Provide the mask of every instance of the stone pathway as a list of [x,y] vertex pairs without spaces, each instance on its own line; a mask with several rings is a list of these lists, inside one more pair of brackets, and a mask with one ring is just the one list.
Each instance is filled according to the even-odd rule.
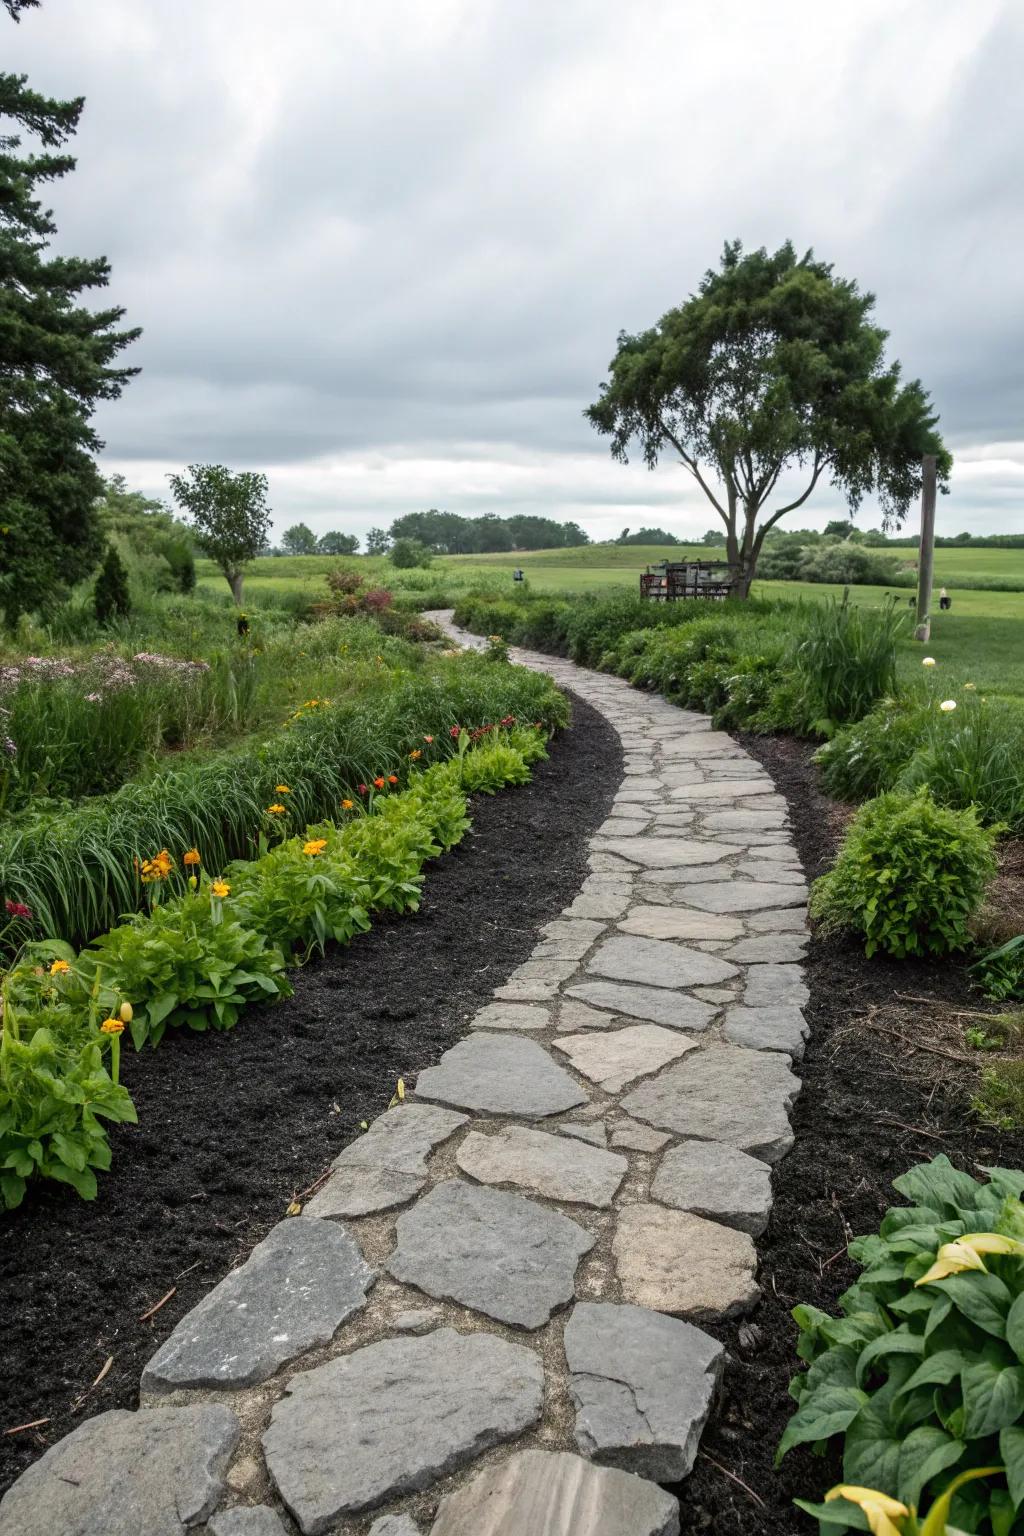
[[388,1112],[336,1159],[329,1177],[299,1216],[285,1219],[172,1333],[145,1368],[139,1412],[107,1412],[87,1421],[25,1472],[0,1505],[0,1536],[179,1536],[186,1531],[241,1536],[676,1536],[679,1505],[661,1486],[688,1475],[723,1372],[723,1349],[699,1323],[749,1310],[759,1299],[754,1238],[765,1229],[771,1203],[770,1168],[793,1144],[788,1114],[800,1086],[792,1065],[802,1056],[806,885],[786,825],[786,805],[761,767],[706,719],[564,661],[517,651],[515,661],[546,671],[601,711],[621,735],[626,771],[608,819],[592,842],[591,873],[577,897],[437,1065],[420,1072],[414,1097]]

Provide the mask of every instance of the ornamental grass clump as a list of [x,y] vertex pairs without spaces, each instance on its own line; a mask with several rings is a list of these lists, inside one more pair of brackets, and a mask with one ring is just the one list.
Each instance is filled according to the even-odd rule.
[[836,1437],[842,1437],[843,1483],[820,1504],[797,1501],[829,1536],[852,1530],[935,1536],[964,1532],[987,1536],[1015,1536],[1024,1529],[1024,1324],[1024,1172],[989,1167],[985,1184],[957,1170],[942,1155],[894,1180],[895,1187],[911,1204],[887,1211],[878,1233],[856,1239],[847,1251],[863,1272],[841,1298],[837,1319],[812,1306],[797,1306],[793,1314],[800,1331],[797,1353],[806,1367],[789,1386],[798,1406],[779,1445],[778,1459],[799,1444],[822,1450]]
[[814,882],[809,909],[828,931],[849,931],[863,936],[867,956],[880,950],[897,958],[930,954],[943,955],[969,946],[968,922],[980,907],[985,890],[997,867],[994,855],[995,829],[981,827],[974,808],[958,811],[938,806],[924,787],[913,794],[891,792],[863,805],[851,822],[832,870]]

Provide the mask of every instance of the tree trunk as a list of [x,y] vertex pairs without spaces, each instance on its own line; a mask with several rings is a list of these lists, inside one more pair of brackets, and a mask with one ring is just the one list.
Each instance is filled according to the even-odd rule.
[[225,573],[228,582],[235,602],[237,607],[242,608],[243,572],[239,570],[233,570]]

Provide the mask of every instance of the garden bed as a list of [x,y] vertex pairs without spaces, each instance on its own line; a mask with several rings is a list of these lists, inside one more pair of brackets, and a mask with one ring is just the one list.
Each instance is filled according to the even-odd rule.
[[[969,989],[961,964],[939,961],[892,961],[878,954],[868,961],[857,943],[836,938],[812,942],[804,973],[812,996],[805,1012],[811,1031],[801,1072],[804,1085],[793,1114],[796,1147],[774,1172],[775,1201],[769,1228],[758,1244],[763,1302],[747,1322],[709,1328],[726,1342],[731,1354],[721,1409],[707,1432],[691,1479],[676,1489],[682,1505],[682,1536],[714,1531],[732,1536],[791,1536],[816,1529],[813,1521],[792,1508],[793,1497],[817,1498],[842,1477],[837,1454],[821,1460],[805,1449],[794,1450],[776,1471],[772,1458],[794,1406],[786,1387],[798,1367],[791,1307],[803,1302],[836,1313],[838,1298],[858,1274],[844,1251],[851,1237],[875,1231],[886,1208],[901,1202],[890,1183],[908,1168],[944,1152],[957,1166],[977,1175],[979,1165],[1024,1166],[1024,1133],[1002,1133],[980,1123],[969,1109],[976,1069],[952,1026],[953,1010],[984,1011],[985,1005]],[[850,813],[821,793],[810,744],[785,737],[742,737],[743,747],[764,764],[788,800],[796,843],[809,878],[830,866]]]
[[[621,753],[615,733],[591,707],[575,701],[573,727],[552,740],[550,760],[535,765],[529,786],[472,804],[473,830],[457,849],[429,869],[421,913],[375,924],[372,931],[295,974],[295,997],[273,1008],[253,1008],[229,1034],[181,1035],[138,1057],[126,1050],[122,1075],[138,1107],[140,1127],[113,1127],[114,1164],[94,1204],[84,1204],[68,1189],[34,1188],[20,1209],[1,1219],[4,1334],[1,1431],[41,1418],[44,1426],[0,1439],[0,1490],[55,1440],[97,1411],[135,1405],[143,1364],[178,1321],[280,1218],[292,1197],[312,1184],[360,1127],[387,1107],[398,1077],[433,1063],[464,1031],[467,1020],[533,947],[537,929],[573,900],[587,872],[587,841],[606,814],[621,777]],[[174,1294],[149,1321],[140,1321],[174,1286]],[[110,1356],[114,1360],[99,1386],[89,1389]]]

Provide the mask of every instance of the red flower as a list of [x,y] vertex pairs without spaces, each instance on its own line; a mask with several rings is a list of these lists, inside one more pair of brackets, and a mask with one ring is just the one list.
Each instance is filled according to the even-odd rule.
[[398,778],[395,774],[388,775],[388,784],[394,785],[398,783]]
[[506,728],[514,726],[516,722],[516,717],[512,715],[508,715],[502,719],[500,723],[502,727]]
[[32,910],[25,904],[18,902],[14,902],[8,899],[5,903],[7,913],[11,916],[29,919],[33,917]]
[[386,781],[382,775],[374,778],[373,782],[375,787],[378,789],[383,789]]
[[457,739],[461,733],[461,726],[455,724],[450,730],[449,734],[452,739]]
[[358,792],[362,795],[366,795],[368,792],[368,787],[365,783],[361,783],[357,785]]

